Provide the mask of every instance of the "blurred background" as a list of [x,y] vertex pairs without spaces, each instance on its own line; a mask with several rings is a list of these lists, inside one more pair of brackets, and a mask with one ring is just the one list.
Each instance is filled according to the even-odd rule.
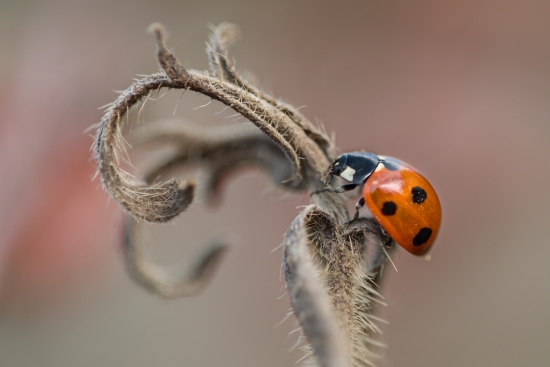
[[[89,149],[93,139],[84,130],[101,119],[100,107],[116,99],[115,90],[125,89],[136,75],[157,72],[154,40],[146,31],[151,22],[162,22],[171,33],[167,43],[186,66],[201,70],[208,68],[204,51],[209,25],[227,21],[240,25],[243,38],[231,51],[239,70],[252,72],[261,87],[298,107],[312,120],[324,123],[328,131],[334,131],[341,151],[365,149],[403,159],[423,172],[438,190],[443,207],[443,226],[429,262],[400,251],[395,258],[399,273],[390,268],[382,291],[388,304],[379,314],[391,323],[383,326],[384,366],[549,366],[550,329],[550,188],[550,1],[352,1],[335,5],[334,1],[104,1],[0,1],[0,168],[3,175],[0,190],[0,366],[291,366],[302,356],[300,351],[288,352],[297,340],[295,320],[282,321],[290,307],[280,272],[280,244],[287,227],[308,199],[303,195],[284,199],[261,172],[249,171],[235,177],[226,188],[222,205],[214,211],[197,204],[174,223],[149,229],[149,256],[158,263],[178,267],[215,236],[226,238],[234,245],[210,286],[198,297],[167,302],[138,288],[127,276],[120,256],[121,212],[100,188]],[[220,125],[231,121],[217,115],[220,105],[193,111],[208,100],[187,92],[177,107],[175,117]],[[167,93],[161,105],[146,106],[143,120],[171,116],[181,94]]]

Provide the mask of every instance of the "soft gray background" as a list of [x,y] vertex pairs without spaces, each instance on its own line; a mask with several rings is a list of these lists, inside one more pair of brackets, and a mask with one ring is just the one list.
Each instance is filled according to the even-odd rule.
[[[288,351],[297,339],[292,318],[275,328],[290,308],[280,277],[280,250],[269,253],[280,244],[284,231],[308,198],[300,196],[281,201],[281,192],[265,192],[271,185],[262,173],[246,172],[229,183],[222,206],[215,212],[198,205],[173,224],[150,230],[150,256],[160,263],[177,265],[215,236],[229,238],[234,247],[210,287],[198,298],[164,301],[137,288],[126,276],[119,256],[120,212],[91,179],[94,166],[88,162],[91,139],[81,132],[101,118],[100,107],[117,97],[113,90],[125,89],[136,75],[156,72],[154,40],[145,31],[154,20],[164,23],[171,33],[168,43],[187,67],[207,69],[204,47],[209,25],[227,21],[240,25],[244,37],[232,51],[240,71],[252,71],[261,86],[297,106],[335,133],[341,150],[364,149],[401,158],[425,172],[439,192],[443,207],[443,226],[429,263],[400,250],[383,290],[388,306],[381,313],[391,323],[383,327],[387,366],[549,366],[550,327],[550,225],[550,164],[550,3],[546,1],[349,1],[271,1],[0,1],[0,165],[3,175],[0,191],[0,366],[292,366],[302,354]],[[193,111],[206,100],[186,94],[175,115],[216,124],[228,122],[215,114],[219,106]],[[161,104],[146,111],[144,117],[170,117],[179,95],[168,94]]]

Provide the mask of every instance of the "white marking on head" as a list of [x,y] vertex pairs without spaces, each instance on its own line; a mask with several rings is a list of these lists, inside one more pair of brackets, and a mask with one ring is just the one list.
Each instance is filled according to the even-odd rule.
[[379,163],[376,168],[374,172],[378,172],[386,167],[385,166],[382,162],[379,162]]
[[352,180],[353,182],[353,178],[356,171],[350,167],[346,167],[346,168],[339,176],[346,180],[351,182]]

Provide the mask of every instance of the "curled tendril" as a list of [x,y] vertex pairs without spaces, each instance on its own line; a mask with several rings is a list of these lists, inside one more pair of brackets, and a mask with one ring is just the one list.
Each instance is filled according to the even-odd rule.
[[193,260],[188,269],[182,273],[174,276],[163,269],[150,263],[143,255],[141,248],[138,244],[139,228],[135,219],[128,217],[125,232],[125,240],[124,245],[125,257],[128,270],[135,281],[146,289],[165,298],[175,298],[191,296],[198,294],[207,284],[211,278],[217,266],[229,247],[225,243],[216,242],[209,246]]
[[285,155],[275,143],[258,130],[245,125],[210,128],[206,128],[197,124],[188,122],[183,125],[174,125],[170,120],[165,123],[158,123],[139,130],[133,134],[132,147],[137,148],[152,144],[172,145],[176,148],[175,152],[163,161],[158,163],[145,177],[145,181],[150,184],[156,182],[159,178],[168,174],[175,169],[195,162],[200,163],[203,170],[203,180],[202,185],[205,191],[207,201],[219,196],[219,190],[223,179],[237,168],[254,166],[261,168],[271,176],[273,182],[283,188],[296,191],[302,191],[306,189],[304,179],[297,184],[287,181],[288,177],[292,176],[292,166]]
[[[268,173],[275,184],[286,190],[315,192],[324,187],[322,180],[330,163],[334,160],[335,147],[323,129],[313,124],[293,107],[261,91],[239,75],[228,55],[227,49],[238,36],[238,29],[232,25],[224,23],[214,29],[207,46],[212,74],[186,69],[165,46],[165,30],[160,24],[153,24],[150,29],[157,39],[157,58],[162,71],[137,81],[124,91],[107,109],[101,121],[93,148],[104,187],[130,216],[127,222],[124,251],[130,275],[143,287],[166,298],[194,295],[204,287],[227,249],[226,244],[216,243],[205,249],[182,274],[174,277],[145,259],[138,243],[140,222],[167,222],[179,215],[193,202],[197,185],[194,180],[184,181],[173,178],[163,182],[162,178],[177,168],[199,162],[207,180],[200,184],[210,201],[219,196],[221,184],[228,175],[240,167],[256,166]],[[311,197],[314,204],[304,209],[293,222],[286,235],[283,250],[283,264],[288,289],[293,309],[310,344],[306,346],[314,363],[324,367],[373,366],[376,356],[372,348],[380,345],[371,335],[380,331],[371,312],[381,297],[374,288],[381,280],[386,257],[385,248],[391,241],[375,221],[362,218],[349,222],[345,196],[323,192]],[[120,152],[124,149],[124,140],[121,133],[124,114],[161,88],[190,90],[217,100],[252,122],[258,129],[245,127],[209,128],[187,123],[174,128],[161,123],[140,129],[131,143],[138,147],[153,143],[172,144],[176,149],[169,157],[158,163],[139,181],[126,174],[118,164]]]

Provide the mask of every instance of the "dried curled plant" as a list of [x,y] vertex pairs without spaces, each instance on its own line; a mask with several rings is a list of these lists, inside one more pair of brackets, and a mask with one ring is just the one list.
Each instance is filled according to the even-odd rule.
[[[276,185],[288,190],[316,192],[324,188],[323,177],[335,156],[334,144],[323,130],[309,121],[294,108],[264,93],[245,80],[236,71],[226,52],[238,32],[231,24],[223,24],[215,28],[207,47],[211,69],[210,73],[185,69],[165,46],[165,31],[161,25],[155,24],[150,28],[157,38],[157,57],[162,71],[137,81],[122,93],[107,109],[100,123],[93,148],[104,187],[128,214],[124,252],[131,275],[143,287],[163,297],[172,298],[197,294],[207,282],[226,249],[224,244],[216,243],[205,250],[182,275],[174,278],[144,259],[136,240],[139,220],[158,223],[172,220],[193,202],[196,185],[195,180],[156,182],[159,175],[199,160],[208,174],[204,185],[207,196],[212,197],[218,194],[222,178],[238,167],[258,166],[270,175]],[[376,222],[365,218],[349,221],[345,195],[326,192],[310,196],[313,203],[305,208],[292,223],[284,240],[282,264],[284,268],[287,288],[294,312],[308,341],[304,362],[318,366],[335,367],[374,365],[377,356],[372,350],[380,345],[371,335],[381,332],[375,322],[381,321],[371,314],[375,304],[380,303],[380,296],[374,289],[380,280],[386,259],[383,246],[390,240]],[[162,88],[190,90],[217,100],[252,122],[260,131],[242,127],[208,128],[185,124],[177,131],[157,127],[140,132],[136,144],[175,141],[179,148],[172,156],[156,165],[140,183],[120,169],[119,159],[125,145],[121,132],[124,114]]]

